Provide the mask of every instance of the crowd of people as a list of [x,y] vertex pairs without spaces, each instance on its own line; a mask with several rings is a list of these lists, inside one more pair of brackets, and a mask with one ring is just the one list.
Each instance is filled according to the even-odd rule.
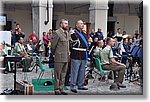
[[[23,32],[22,33],[22,29],[20,25],[21,24],[16,24],[16,26],[14,30],[11,30],[11,45],[7,46],[6,47],[5,43],[1,43],[0,46],[1,44],[1,53],[2,51],[1,56],[2,56],[1,63],[3,60],[3,63],[4,61],[3,66],[7,68],[4,71],[5,74],[9,73],[7,72],[12,72],[13,70],[8,69],[8,65],[6,64],[4,59],[3,56],[6,55],[4,56],[8,55],[7,51],[6,50],[7,47],[11,47],[11,54],[18,54],[22,56],[23,58],[24,56],[24,61],[22,61],[23,66],[21,67],[23,67],[22,71],[25,72],[31,72],[30,68],[31,66],[32,58],[31,58],[32,56],[28,53],[33,51],[37,48],[35,48],[39,40],[38,34],[34,31],[28,36]],[[49,49],[50,43],[50,38],[52,34],[52,30],[51,29],[47,32],[43,32],[43,41],[45,48],[44,53],[45,51],[45,57],[48,57],[49,53],[48,51],[51,49]],[[25,42],[25,38],[27,39]]]
[[[138,31],[135,31],[135,32],[134,36],[128,35],[124,30],[122,34],[121,32],[121,28],[118,28],[116,34],[109,32],[106,38],[104,38],[104,35],[101,29],[99,27],[96,33],[93,28],[87,40],[86,33],[83,31],[84,27],[84,23],[82,20],[78,20],[75,25],[75,28],[70,27],[68,30],[68,20],[63,18],[60,22],[60,28],[55,31],[54,32],[51,28],[48,32],[43,32],[43,36],[42,38],[45,49],[44,51],[45,53],[45,57],[52,55],[53,58],[54,56],[54,78],[55,86],[54,90],[56,95],[66,95],[67,93],[63,90],[64,85],[70,85],[70,88],[72,92],[77,93],[79,89],[80,90],[88,90],[88,88],[84,86],[86,68],[85,68],[87,61],[89,61],[90,60],[92,64],[95,64],[93,58],[98,55],[102,63],[102,68],[106,70],[111,70],[118,73],[117,78],[115,78],[114,83],[116,83],[118,87],[125,88],[127,87],[123,84],[123,83],[127,60],[132,57],[131,54],[132,49],[137,45],[142,46],[142,42],[143,40]],[[30,62],[32,61],[25,48],[23,44],[24,40],[23,40],[26,35],[22,32],[19,24],[16,24],[16,27],[14,33],[12,30],[12,34],[11,43],[16,48],[16,52],[24,57],[24,63],[25,65],[23,69],[24,72],[30,72],[29,67],[30,69]],[[33,47],[37,43],[39,39],[38,36],[34,30],[33,33],[29,35],[28,40],[29,43],[32,43]],[[4,48],[1,44],[0,49],[1,53]],[[93,69],[91,67],[91,75]]]
[[[86,35],[84,31],[83,30],[83,25],[84,25],[82,20],[78,20],[74,29],[70,30],[69,31],[70,39],[69,37],[70,49],[70,62],[67,64],[70,64],[70,73],[68,71],[64,71],[68,73],[67,74],[66,76],[69,76],[68,74],[71,74],[70,75],[70,82],[65,81],[65,85],[70,85],[70,88],[72,92],[77,93],[77,87],[78,85],[78,90],[88,90],[88,88],[84,86],[85,76],[85,65],[89,58],[92,62],[92,60],[95,55],[97,55],[101,58],[102,64],[103,69],[110,70],[111,70],[118,73],[118,75],[116,79],[115,77],[114,83],[116,83],[118,87],[126,88],[126,87],[123,83],[126,67],[126,62],[128,58],[128,57],[132,57],[131,55],[131,51],[135,45],[139,45],[142,46],[142,38],[139,38],[140,34],[137,35],[137,30],[135,36],[134,35],[132,39],[124,30],[122,35],[119,27],[117,30],[117,34],[109,34],[107,38],[104,39],[104,35],[103,34],[102,29],[98,28],[98,30],[96,33],[93,28],[92,31],[90,35],[89,34],[89,39],[86,39]],[[55,33],[52,38],[54,37],[56,39],[52,41],[52,46],[54,46],[54,52],[57,48],[57,46],[55,41],[58,41],[57,43],[59,46],[59,41],[58,38],[63,39],[65,41],[61,44],[66,43],[64,42],[68,43],[68,39],[66,42],[62,37],[61,33],[60,36],[58,32],[57,37]],[[66,54],[61,53],[61,51],[58,51],[56,55],[55,59],[63,57]],[[61,88],[60,91],[57,85],[57,90],[55,94],[61,94],[62,91],[64,95],[64,90],[63,92]],[[59,30],[62,30],[62,32],[66,32],[67,30],[62,26],[61,25]],[[61,22],[62,24],[67,21],[68,22],[66,19],[64,22]],[[69,78],[67,77],[66,77],[67,81]],[[57,58],[56,56],[60,55]],[[91,73],[92,75],[92,71],[91,69]],[[65,77],[60,77],[63,78]]]

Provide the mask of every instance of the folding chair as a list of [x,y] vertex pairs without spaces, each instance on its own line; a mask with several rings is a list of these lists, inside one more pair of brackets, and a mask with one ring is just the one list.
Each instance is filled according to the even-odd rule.
[[32,56],[32,60],[30,68],[31,67],[32,68],[31,70],[32,72],[35,68],[36,72],[37,73],[39,65],[37,57],[39,55],[36,53],[30,53],[28,54]]
[[51,71],[52,73],[52,79],[54,79],[54,73],[53,75],[54,68],[49,68],[49,66],[47,66],[43,65],[41,60],[39,56],[36,56],[37,60],[39,64],[40,70],[41,71],[38,77],[37,82],[39,84],[41,79],[42,79],[43,76],[45,71]]
[[[96,74],[94,79],[93,82],[94,83],[97,76],[98,74],[100,76],[100,80],[102,80],[102,78],[107,76],[107,78],[105,78],[105,81],[108,81],[108,76],[111,71],[113,80],[114,80],[114,75],[112,70],[103,70],[102,68],[102,64],[100,58],[94,58],[95,60],[96,67],[97,71],[94,71]],[[97,56],[96,55],[96,57],[97,57]]]

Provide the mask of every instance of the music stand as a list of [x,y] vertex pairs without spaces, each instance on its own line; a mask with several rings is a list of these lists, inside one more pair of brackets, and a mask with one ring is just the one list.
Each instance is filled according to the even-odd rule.
[[39,64],[36,58],[37,54],[38,56],[40,52],[39,50],[41,46],[40,42],[42,41],[40,40],[39,40],[36,45],[32,53],[32,55],[36,60],[33,66],[32,65],[33,68],[31,70],[32,72],[35,67],[36,69],[36,74],[38,70],[37,66],[39,66]]
[[40,45],[41,40],[39,40],[36,45],[33,51],[33,53],[38,53],[39,51],[39,47],[40,49],[41,43]]
[[9,55],[5,57],[5,61],[8,62],[8,61],[13,62],[14,62],[15,66],[14,67],[14,89],[12,93],[13,94],[17,94],[16,87],[16,63],[20,61],[22,58],[21,56],[19,56]]

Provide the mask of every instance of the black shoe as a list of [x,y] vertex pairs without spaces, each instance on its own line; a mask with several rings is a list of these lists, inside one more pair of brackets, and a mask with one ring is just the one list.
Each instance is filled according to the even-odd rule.
[[113,80],[113,79],[112,75],[108,75],[108,79]]
[[90,79],[94,79],[95,78],[91,75],[93,74],[89,74],[89,76],[88,74],[86,78]]
[[16,71],[14,70],[12,70],[7,72],[11,73],[14,73]]
[[55,91],[55,95],[61,95],[61,92],[59,91]]
[[102,77],[98,78],[99,81],[103,82],[107,81],[105,79],[105,77],[100,78]]
[[67,95],[69,94],[65,92],[61,92],[61,95]]
[[88,90],[88,88],[84,87],[80,88],[77,89],[79,90]]
[[22,72],[31,72],[31,70],[27,69],[29,70],[22,70]]
[[71,89],[72,92],[77,93],[77,90],[75,89]]
[[126,88],[126,86],[120,83],[117,83],[118,87],[122,88]]
[[8,74],[8,71],[6,70],[3,71],[4,74]]
[[120,89],[120,88],[116,83],[112,83],[109,89],[115,91],[121,90]]
[[65,86],[70,86],[70,83],[65,83]]

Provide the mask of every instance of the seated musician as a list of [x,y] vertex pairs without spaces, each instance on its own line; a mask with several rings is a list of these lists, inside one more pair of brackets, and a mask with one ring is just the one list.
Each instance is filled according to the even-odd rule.
[[129,57],[130,57],[129,49],[128,40],[129,39],[125,38],[123,40],[123,44],[120,45],[120,53],[122,56],[122,63],[126,64],[126,62],[128,58]]
[[31,57],[30,57],[25,49],[24,44],[23,46],[24,40],[24,38],[20,37],[19,38],[17,43],[16,41],[15,47],[16,53],[17,53],[23,57],[23,61],[24,67],[22,71],[25,72],[30,72],[29,67],[30,69],[31,59],[32,61]]
[[9,65],[8,64],[5,60],[5,56],[7,56],[6,47],[4,43],[1,43],[0,46],[0,68],[3,68],[1,67],[5,68],[3,71],[4,74],[8,74],[8,72],[13,72],[11,71],[13,70],[9,69]]
[[95,37],[94,40],[89,47],[89,57],[91,62],[93,62],[94,48],[95,50],[97,45],[98,39],[98,37]]
[[99,56],[100,58],[100,52],[101,54],[104,43],[103,40],[99,40],[97,43],[97,45],[95,49],[94,50],[94,56]]
[[[119,48],[118,47],[114,45],[115,46],[112,46],[113,55],[115,59],[115,60],[120,62],[121,58],[121,55],[119,53]],[[116,40],[117,39],[112,39],[112,40],[114,43],[115,45],[117,43]]]

